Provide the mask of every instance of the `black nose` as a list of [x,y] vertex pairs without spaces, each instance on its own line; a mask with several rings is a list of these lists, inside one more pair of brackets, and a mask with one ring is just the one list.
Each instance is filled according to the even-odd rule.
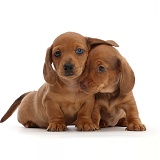
[[73,73],[74,67],[75,66],[71,63],[67,63],[65,64],[64,64],[63,68],[65,72],[66,77],[67,76],[69,76],[73,75],[74,71]]
[[70,63],[67,63],[66,65],[65,63],[63,67],[65,71],[72,71],[74,69],[74,65]]

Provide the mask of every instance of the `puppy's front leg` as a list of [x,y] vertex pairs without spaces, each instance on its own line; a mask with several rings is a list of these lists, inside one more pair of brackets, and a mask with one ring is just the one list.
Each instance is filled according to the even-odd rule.
[[83,105],[78,113],[77,117],[77,121],[76,126],[79,131],[92,131],[97,130],[100,128],[94,124],[91,119],[91,115],[93,110],[94,103],[94,99],[89,99],[89,101],[88,99],[84,105],[83,103]]
[[98,128],[99,126],[101,117],[100,113],[101,107],[97,104],[96,103],[93,109],[92,116],[92,121]]
[[122,108],[123,108],[126,113],[127,122],[128,124],[126,130],[131,131],[145,131],[146,129],[145,125],[143,125],[139,117],[139,115],[135,100],[134,99],[133,97],[132,99],[125,104],[124,104]]
[[46,112],[48,117],[49,123],[49,127],[48,125],[47,131],[65,131],[67,127],[66,128],[64,117],[64,115],[61,109],[60,110],[60,106],[59,103],[54,102],[50,100],[48,100],[45,102]]

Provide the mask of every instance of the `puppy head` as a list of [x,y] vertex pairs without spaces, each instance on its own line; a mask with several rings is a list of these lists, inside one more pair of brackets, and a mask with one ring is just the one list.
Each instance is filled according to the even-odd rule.
[[134,85],[135,79],[134,74],[131,68],[125,59],[119,53],[114,47],[107,45],[102,44],[97,46],[90,51],[86,65],[85,69],[81,77],[80,82],[80,88],[85,92],[93,94],[94,93],[100,92],[107,93],[111,93],[119,89],[121,93],[125,93],[123,94],[129,93],[132,89]]
[[[44,78],[48,84],[55,84],[56,78],[54,77],[58,76],[60,78],[67,80],[76,78],[80,76],[85,66],[86,61],[87,59],[89,50],[94,46],[100,44],[106,43],[105,41],[93,38],[88,38],[74,32],[67,32],[63,34],[62,34],[56,38],[51,46],[47,50],[46,56],[43,73],[44,73]],[[52,67],[52,63],[55,69],[55,71]]]

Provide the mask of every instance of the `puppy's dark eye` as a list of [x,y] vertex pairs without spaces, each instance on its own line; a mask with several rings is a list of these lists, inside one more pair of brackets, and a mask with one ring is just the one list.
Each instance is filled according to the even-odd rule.
[[60,51],[56,51],[54,54],[55,57],[60,57],[61,53]]
[[98,69],[99,72],[101,73],[106,71],[106,68],[102,66],[99,66]]
[[78,50],[77,48],[75,52],[80,55],[84,53],[84,50],[80,48],[78,48]]

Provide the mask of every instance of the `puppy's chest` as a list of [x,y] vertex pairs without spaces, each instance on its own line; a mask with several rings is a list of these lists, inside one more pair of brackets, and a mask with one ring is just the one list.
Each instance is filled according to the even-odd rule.
[[84,98],[84,95],[80,94],[82,93],[74,92],[65,92],[67,93],[63,93],[59,96],[61,97],[61,101],[65,101],[65,103],[72,104],[80,103]]
[[111,110],[120,104],[119,98],[117,97],[113,97],[112,95],[103,93],[98,93],[96,96],[96,103],[100,105],[101,106],[102,106],[108,110]]
[[77,112],[77,109],[78,111],[81,107],[89,97],[85,95],[80,92],[74,92],[70,93],[63,93],[59,96],[58,100],[62,109],[66,111],[64,112],[74,113],[72,112]]
[[64,114],[66,124],[70,124],[74,122],[76,119],[78,113],[81,108],[86,101],[85,98],[81,97],[73,96],[73,98],[68,97],[68,100],[67,97],[63,98],[63,99],[60,103],[60,107]]
[[125,115],[125,114],[123,110],[118,106],[120,106],[122,102],[121,102],[117,96],[117,98],[113,97],[115,98],[108,97],[107,95],[103,95],[105,96],[99,97],[96,101],[96,103],[99,104],[101,112],[100,111],[101,115],[101,119],[106,121],[108,123],[106,124],[110,126],[114,126],[119,122],[117,121]]

